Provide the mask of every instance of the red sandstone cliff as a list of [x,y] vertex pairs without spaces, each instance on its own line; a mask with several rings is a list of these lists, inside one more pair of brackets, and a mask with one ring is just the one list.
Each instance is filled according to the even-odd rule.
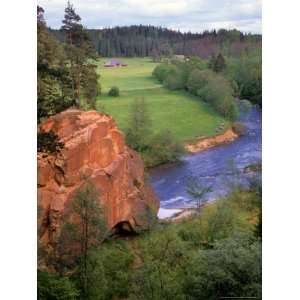
[[64,147],[59,154],[53,155],[38,152],[38,206],[41,212],[39,219],[41,240],[47,243],[55,240],[61,224],[61,219],[75,192],[84,182],[83,177],[89,177],[101,193],[99,201],[106,207],[108,227],[112,228],[118,224],[124,222],[128,223],[131,227],[142,226],[141,216],[145,208],[149,205],[157,210],[159,203],[153,191],[144,181],[144,165],[139,155],[124,144],[123,134],[118,130],[114,121],[111,117],[92,111],[86,112],[72,109],[51,117],[38,126],[40,131],[52,131],[57,134],[60,140],[64,143]]

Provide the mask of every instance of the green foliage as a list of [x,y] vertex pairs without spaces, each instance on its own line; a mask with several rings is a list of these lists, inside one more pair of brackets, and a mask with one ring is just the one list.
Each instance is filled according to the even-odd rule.
[[141,233],[147,231],[149,232],[153,230],[158,226],[158,222],[157,213],[156,207],[150,204],[145,204],[143,211],[136,216],[137,219],[139,224],[142,224],[143,226],[138,227],[134,230],[138,233]]
[[209,68],[213,70],[214,72],[218,73],[224,71],[226,67],[226,63],[224,58],[222,54],[220,52],[216,58],[213,54],[209,62]]
[[[72,91],[73,97],[77,106],[80,106],[81,92],[81,87],[84,86],[85,94],[87,92],[89,100],[93,99],[97,90],[97,75],[93,67],[88,65],[88,59],[96,57],[94,47],[87,32],[82,25],[80,16],[75,11],[75,9],[72,4],[68,1],[65,11],[64,19],[62,21],[63,25],[60,30],[65,34],[66,38],[64,46],[64,49],[70,68],[72,87]],[[92,81],[89,85],[87,81],[93,77]]]
[[174,90],[183,89],[185,85],[184,79],[183,75],[181,71],[177,69],[176,71],[169,72],[165,77],[163,81],[163,85],[167,88],[171,90]]
[[207,84],[197,90],[197,94],[202,100],[211,104],[214,109],[229,120],[233,121],[237,118],[239,113],[237,105],[232,95],[233,93],[232,89],[229,83],[225,78],[221,76],[216,75],[211,77],[207,82]]
[[151,121],[150,116],[148,111],[148,107],[145,101],[142,97],[141,99],[135,99],[131,105],[129,114],[128,123],[128,127],[126,131],[126,143],[132,148],[138,151],[143,151],[147,149],[151,132]]
[[193,176],[188,179],[186,188],[187,192],[192,198],[196,200],[196,206],[198,210],[201,208],[204,203],[208,201],[208,199],[205,199],[204,196],[208,193],[212,191],[212,188],[209,186],[205,186],[200,182],[199,178]]
[[112,299],[115,297],[122,298],[126,298],[129,294],[131,275],[131,270],[134,258],[134,257],[131,251],[125,243],[121,242],[114,241],[113,243],[103,246],[100,251],[100,255],[103,262],[105,276],[107,284],[106,299]]
[[184,243],[179,238],[173,230],[165,230],[160,232],[155,233],[141,241],[136,254],[142,263],[133,269],[130,299],[153,299],[157,300],[162,299],[185,299],[182,290],[183,278],[181,275],[182,267],[185,263],[187,259],[185,252]]
[[[159,65],[154,69],[153,74],[159,81],[163,82],[164,86],[171,90],[181,89],[186,88],[191,93],[200,97],[203,101],[207,102],[218,112],[227,119],[232,121],[236,119],[238,115],[238,108],[233,95],[238,95],[237,84],[234,80],[228,81],[221,74],[217,75],[212,71],[205,68],[205,64],[199,59],[194,58],[189,61],[185,62],[172,61],[172,64],[163,64]],[[209,62],[209,66],[215,71],[219,73],[225,69],[225,62],[223,57],[220,53],[217,58],[211,58],[214,60]]]
[[158,65],[153,71],[152,75],[157,78],[159,82],[163,83],[167,76],[169,75],[176,74],[177,71],[178,73],[177,67],[172,64],[165,63]]
[[37,151],[39,152],[52,153],[56,153],[60,151],[64,146],[65,145],[61,142],[60,142],[58,137],[53,131],[47,132],[43,132],[41,131],[37,133]]
[[72,220],[68,220],[68,215],[62,228],[59,241],[57,247],[58,261],[56,265],[58,270],[62,272],[77,266],[76,273],[79,279],[78,284],[82,295],[87,298],[89,294],[90,286],[94,284],[93,280],[89,277],[89,269],[91,266],[90,260],[94,258],[90,256],[91,251],[98,248],[103,241],[106,235],[106,222],[103,209],[100,205],[99,193],[92,183],[87,180],[83,186],[76,191],[74,198],[71,204],[71,212]]
[[170,131],[166,130],[154,135],[151,132],[151,127],[152,123],[148,111],[147,105],[144,99],[135,99],[131,107],[128,124],[130,124],[126,131],[126,143],[132,148],[140,152],[145,162],[146,166],[153,166],[168,162],[174,162],[178,160],[180,155],[183,153],[183,147],[179,143],[174,140]]
[[86,98],[89,105],[91,109],[96,109],[96,97],[101,94],[101,87],[98,81],[100,76],[97,74],[96,70],[97,66],[92,64],[87,64],[89,65],[84,66],[83,71],[83,83],[82,83],[84,91],[84,95]]
[[182,145],[176,141],[169,130],[165,130],[152,136],[149,142],[149,145],[145,152],[142,153],[142,156],[147,167],[148,166],[153,166],[161,164],[165,162],[177,162],[180,156],[184,153],[184,149]]
[[71,78],[65,54],[62,46],[48,30],[43,16],[44,10],[40,7],[38,7],[37,24],[37,118],[39,123],[43,117],[44,118],[55,114],[73,105],[73,102],[71,90]]
[[195,70],[191,72],[190,76],[188,77],[187,86],[188,91],[195,95],[197,95],[199,90],[205,87],[210,81],[214,76],[213,72],[209,70],[201,70],[195,69]]
[[236,82],[239,88],[239,93],[242,98],[250,100],[252,103],[261,105],[262,97],[262,79],[261,58],[261,54],[253,54],[245,55],[237,59],[233,59],[229,60],[228,65],[227,76],[232,79]]
[[253,242],[247,238],[237,237],[215,243],[213,249],[209,250],[200,250],[190,262],[189,269],[185,283],[185,291],[189,299],[198,299],[212,300],[224,297],[254,297],[261,298],[261,242]]
[[78,299],[79,293],[74,284],[66,277],[60,277],[57,275],[45,272],[39,271],[37,273],[37,300],[74,300]]
[[111,88],[108,93],[108,95],[114,97],[118,97],[120,96],[120,92],[118,87],[114,86],[112,87]]

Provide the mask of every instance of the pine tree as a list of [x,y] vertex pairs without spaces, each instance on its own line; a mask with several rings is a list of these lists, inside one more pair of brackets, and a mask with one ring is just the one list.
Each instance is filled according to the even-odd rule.
[[224,58],[222,54],[220,52],[216,59],[213,67],[213,70],[218,73],[223,71],[226,67],[226,63]]
[[148,112],[148,108],[144,98],[139,99],[135,99],[130,108],[129,121],[129,126],[126,132],[126,140],[128,144],[134,149],[138,151],[144,151],[147,146],[151,132],[151,120]]
[[65,39],[66,45],[65,50],[68,58],[70,62],[72,78],[72,86],[73,96],[78,107],[80,106],[81,91],[83,75],[83,72],[89,58],[95,58],[95,50],[93,45],[86,31],[81,24],[81,20],[80,16],[76,13],[74,8],[72,4],[68,1],[63,21],[61,22],[64,24],[60,29],[65,33],[66,41]]
[[98,248],[106,236],[107,230],[103,207],[99,203],[100,194],[91,181],[87,180],[83,186],[76,192],[71,207],[71,219],[65,222],[60,237],[57,247],[57,255],[59,258],[58,267],[61,267],[65,265],[69,266],[69,269],[76,267],[78,273],[83,299],[88,299],[87,294],[89,289],[90,281],[88,270],[90,258],[90,253],[94,250]]
[[72,105],[72,98],[70,92],[70,72],[62,46],[56,39],[48,29],[44,17],[44,12],[43,8],[38,6],[37,9],[37,104],[38,122],[40,122],[42,118],[50,116],[63,110]]

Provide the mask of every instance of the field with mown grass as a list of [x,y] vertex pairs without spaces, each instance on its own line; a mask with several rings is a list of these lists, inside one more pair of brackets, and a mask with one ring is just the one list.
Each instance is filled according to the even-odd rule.
[[[102,95],[97,98],[97,106],[99,110],[103,110],[114,117],[119,127],[123,130],[127,127],[128,116],[131,102],[136,98],[144,98],[148,105],[154,132],[159,132],[165,129],[169,129],[178,141],[191,141],[199,137],[216,135],[218,126],[223,122],[225,125],[225,130],[229,126],[229,122],[213,110],[210,106],[184,91],[171,91],[165,88],[152,76],[152,72],[157,64],[152,62],[150,58],[120,58],[122,62],[129,65],[125,67],[104,68],[103,65],[109,59],[98,59],[98,71],[100,75],[100,80],[102,88]],[[120,97],[111,97],[106,94],[112,86],[118,86],[120,90]]]

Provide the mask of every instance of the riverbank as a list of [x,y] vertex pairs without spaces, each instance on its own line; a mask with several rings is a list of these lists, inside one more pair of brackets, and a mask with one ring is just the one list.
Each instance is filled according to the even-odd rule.
[[191,208],[171,209],[167,209],[161,208],[159,212],[158,217],[161,221],[165,222],[176,223],[180,222],[185,219],[187,219],[197,214],[197,209],[195,208]]
[[199,152],[204,151],[213,147],[214,147],[231,142],[238,138],[238,135],[234,132],[232,128],[229,128],[223,133],[222,134],[207,138],[201,138],[192,143],[189,143],[185,145],[185,149],[190,153],[195,153]]

